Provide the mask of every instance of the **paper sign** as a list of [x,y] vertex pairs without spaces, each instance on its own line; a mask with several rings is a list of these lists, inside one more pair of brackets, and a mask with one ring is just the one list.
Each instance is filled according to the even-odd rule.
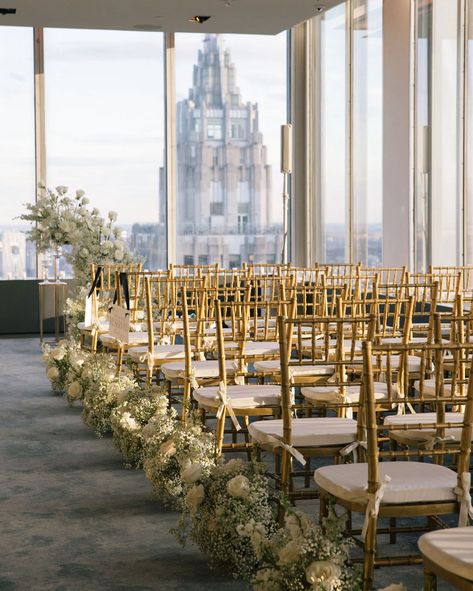
[[128,344],[129,338],[130,312],[117,304],[113,304],[110,313],[110,319],[109,334],[122,344]]
[[94,321],[93,314],[93,300],[92,296],[88,296],[90,297],[86,297],[85,310],[85,316],[84,323],[86,328],[88,328],[92,326]]

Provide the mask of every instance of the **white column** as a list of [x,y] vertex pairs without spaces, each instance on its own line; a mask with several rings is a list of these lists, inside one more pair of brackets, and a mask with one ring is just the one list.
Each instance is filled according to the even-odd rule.
[[383,257],[385,266],[413,265],[411,253],[413,224],[412,203],[411,104],[412,97],[411,72],[411,0],[384,0],[383,13],[383,197]]

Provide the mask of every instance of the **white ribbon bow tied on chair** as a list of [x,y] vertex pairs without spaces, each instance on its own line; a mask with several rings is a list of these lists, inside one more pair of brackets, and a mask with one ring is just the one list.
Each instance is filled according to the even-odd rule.
[[471,475],[468,471],[461,474],[461,487],[455,487],[454,491],[460,504],[459,520],[458,527],[464,527],[469,525],[469,520],[473,518],[473,509],[470,491],[471,481]]
[[437,444],[446,443],[451,441],[455,441],[455,437],[452,435],[447,435],[446,437],[432,436],[424,445],[424,449],[432,452]]
[[[237,385],[244,386],[245,384],[245,376],[243,375],[236,375],[234,378],[234,383]],[[240,370],[240,365],[237,360],[233,361],[232,366],[235,372],[241,371]],[[248,372],[248,368],[247,364],[243,364],[241,368],[242,373],[245,374]]]
[[227,390],[225,382],[221,381],[219,385],[217,393],[220,400],[220,404],[216,414],[217,418],[220,419],[225,412],[229,412],[228,413],[231,419],[236,430],[237,431],[241,430],[241,427],[234,412],[230,399],[227,394]]
[[357,463],[357,451],[360,447],[367,450],[367,441],[360,441],[356,440],[342,448],[339,453],[343,458],[353,452],[353,458],[355,463]]
[[303,455],[295,448],[291,445],[285,443],[280,439],[272,435],[260,433],[259,436],[262,444],[269,444],[275,447],[280,447],[284,449],[298,461],[302,466],[306,466],[306,461]]
[[[397,408],[397,414],[400,415],[406,414],[406,406],[411,414],[417,414],[411,403],[408,401],[406,402],[397,402],[393,404],[393,408]],[[392,387],[398,398],[405,398],[405,395],[400,393],[399,389],[399,385],[397,383],[392,385]]]
[[381,502],[388,484],[391,480],[390,476],[385,475],[382,481],[378,485],[378,487],[375,493],[367,493],[368,500],[362,532],[362,537],[363,541],[365,540],[369,524],[370,518],[375,517],[379,514],[379,510]]
[[200,387],[200,386],[196,378],[196,376],[195,367],[192,367],[189,376],[187,376],[185,371],[179,371],[178,376],[179,378],[189,382],[192,389],[197,391]]

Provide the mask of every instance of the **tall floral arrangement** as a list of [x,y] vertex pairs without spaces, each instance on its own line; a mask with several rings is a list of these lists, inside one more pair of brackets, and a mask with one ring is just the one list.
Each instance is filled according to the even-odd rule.
[[71,324],[76,323],[82,317],[91,264],[120,263],[130,262],[131,257],[122,238],[122,229],[116,224],[117,212],[109,211],[107,218],[102,217],[98,209],[89,207],[90,202],[83,190],[77,190],[74,196],[70,196],[68,186],[58,186],[54,189],[42,188],[36,202],[24,204],[28,212],[20,216],[22,220],[30,222],[32,226],[27,237],[35,242],[39,253],[64,247],[63,256],[72,265],[76,286],[75,290],[67,303],[67,310],[72,319]]

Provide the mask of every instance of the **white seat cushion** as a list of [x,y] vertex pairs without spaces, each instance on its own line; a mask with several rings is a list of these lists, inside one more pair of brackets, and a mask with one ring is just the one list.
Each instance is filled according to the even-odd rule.
[[[301,388],[301,392],[304,397],[312,402],[319,403],[327,403],[341,401],[339,386],[333,385],[325,385],[320,387],[316,386],[305,387]],[[354,385],[345,388],[347,400],[355,403],[359,402],[360,392],[360,385]],[[384,383],[380,383],[376,382],[374,385],[375,391],[375,396],[377,400],[382,400],[387,398],[388,394],[387,385]]]
[[[185,357],[184,345],[160,345],[154,347],[154,352],[153,356],[154,360],[158,361],[166,359],[172,360],[173,359],[184,359]],[[134,347],[127,352],[134,363],[145,363],[147,360],[148,347]]]
[[418,545],[422,554],[432,562],[445,570],[469,581],[473,581],[473,527],[463,527],[459,528],[444,529],[433,531],[422,535],[418,541]]
[[[435,384],[435,379],[425,379],[422,384],[422,393],[423,397],[432,398],[436,397]],[[444,384],[444,396],[451,396],[451,384]],[[414,387],[417,392],[421,393],[420,390],[421,386],[420,384],[420,380],[414,381]],[[456,388],[456,392],[459,396],[460,392],[459,387],[457,384]],[[463,389],[466,396],[466,384]]]
[[[148,344],[148,332],[129,332],[129,339],[128,346]],[[100,338],[102,342],[105,346],[117,346],[118,340],[108,333],[104,333]]]
[[[219,369],[218,360],[210,360],[206,361],[193,361],[192,364],[196,379],[217,378],[219,377]],[[172,362],[164,364],[161,368],[161,370],[167,380],[180,379],[185,371],[185,362]],[[226,363],[226,371],[227,375],[234,375],[235,371],[234,362],[231,361]]]
[[244,345],[244,355],[247,356],[275,355],[279,354],[279,343],[270,341],[247,341]]
[[[105,333],[109,331],[109,322],[107,321],[100,320],[99,325],[98,332],[101,333]],[[90,331],[92,328],[92,326],[87,326],[86,327],[85,322],[80,322],[77,324],[77,328],[81,331]]]
[[[419,372],[421,363],[421,358],[413,355],[408,355],[408,371],[412,373]],[[395,369],[399,367],[400,357],[399,355],[391,355],[391,368]],[[387,365],[386,358],[383,358],[381,364],[382,369],[386,369]],[[378,360],[374,355],[372,361],[373,367],[376,368]]]
[[[227,397],[231,400],[231,404],[234,409],[241,408],[252,408],[269,405],[280,405],[281,390],[279,386],[249,384],[247,385],[233,385],[227,386]],[[217,408],[220,404],[220,400],[217,387],[205,387],[193,391],[193,397],[199,403],[207,407],[213,407]]]
[[[385,416],[384,423],[389,429],[389,425],[404,425],[435,424],[437,420],[436,413],[431,412],[427,413],[417,413]],[[390,436],[395,439],[409,441],[416,443],[422,443],[430,440],[435,434],[435,429],[413,429],[404,430],[397,430],[390,432]],[[446,412],[445,419],[445,423],[462,423],[464,417],[463,413],[451,412]],[[453,436],[455,441],[459,441],[461,437],[461,428],[455,429],[445,429],[445,437]]]
[[[357,426],[356,421],[352,419],[332,417],[327,417],[317,418],[301,418],[292,420],[292,444],[294,447],[323,446],[343,446],[356,440]],[[266,436],[270,435],[278,439],[282,440],[283,436],[283,423],[282,419],[274,419],[253,422],[249,426],[249,433],[253,440],[262,444],[267,444]]]
[[[326,366],[322,365],[318,366],[314,365],[302,365],[300,366],[291,366],[290,370],[295,377],[302,376],[329,376],[333,374],[334,370],[333,366]],[[280,373],[280,364],[279,360],[266,360],[262,361],[258,361],[254,363],[254,368],[256,372],[273,374],[276,373]]]
[[[392,479],[387,485],[381,504],[396,504],[437,501],[456,501],[454,490],[457,484],[457,474],[446,467],[428,463],[395,461],[393,462],[379,462],[380,481],[387,475]],[[352,502],[367,503],[367,487],[368,467],[367,463],[356,463],[325,466],[316,470],[314,476],[315,481],[322,489],[331,494],[346,501]]]

